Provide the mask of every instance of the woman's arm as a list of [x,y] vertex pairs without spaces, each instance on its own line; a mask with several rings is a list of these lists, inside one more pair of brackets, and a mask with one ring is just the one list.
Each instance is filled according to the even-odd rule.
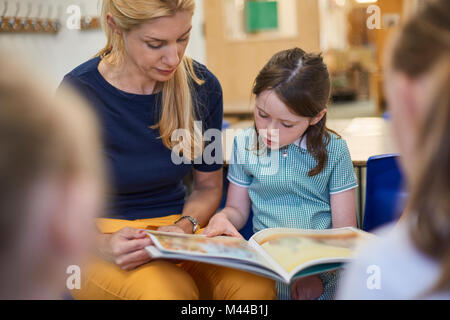
[[352,189],[330,195],[330,200],[332,216],[332,228],[336,228],[352,226],[355,227],[357,226],[356,215],[356,188]]
[[[203,172],[193,169],[194,186],[193,191],[186,202],[183,209],[182,216],[190,216],[198,220],[200,226],[205,226],[218,207],[219,207],[222,195],[222,169],[211,172]],[[192,223],[188,219],[184,219],[171,226],[165,226],[157,229],[161,231],[172,232],[192,233],[193,229]]]
[[[145,247],[153,244],[145,231],[133,228],[127,227],[112,234],[99,234],[97,237],[97,248],[101,256],[108,261],[114,263],[125,270],[131,270],[150,261],[152,258]],[[182,214],[191,216],[197,219],[201,225],[206,225],[210,217],[217,209],[220,203],[222,192],[222,170],[207,173],[194,170],[194,189],[185,206]],[[158,230],[173,232],[177,232],[192,233],[193,228],[192,223],[185,219],[172,226],[162,227]]]
[[248,188],[242,187],[230,182],[227,195],[227,199],[225,208],[211,218],[210,222],[204,232],[208,236],[226,235],[238,237],[242,237],[237,230],[242,228],[245,224],[249,216],[251,201],[248,194]]

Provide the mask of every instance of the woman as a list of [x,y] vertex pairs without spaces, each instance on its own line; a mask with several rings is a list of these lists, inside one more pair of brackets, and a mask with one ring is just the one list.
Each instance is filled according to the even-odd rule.
[[410,299],[435,298],[450,299],[450,114],[450,99],[448,87],[450,80],[450,2],[447,0],[433,1],[406,24],[392,42],[386,76],[386,93],[392,114],[392,121],[395,138],[402,157],[401,162],[411,189],[410,202],[405,216],[395,229],[388,228],[380,232],[379,239],[361,248],[361,253],[355,263],[349,267],[339,295],[340,299]]
[[[103,26],[107,36],[107,45],[95,58],[81,65],[67,75],[63,82],[76,87],[91,103],[99,115],[105,140],[105,151],[115,188],[109,215],[117,219],[104,219],[98,224],[102,234],[98,240],[98,249],[103,258],[93,263],[81,290],[73,293],[77,298],[162,299],[195,299],[199,298],[240,299],[264,299],[274,297],[273,282],[247,273],[195,263],[183,263],[179,265],[163,261],[154,261],[144,248],[152,243],[141,229],[152,228],[169,232],[192,233],[206,224],[219,205],[222,191],[222,161],[209,164],[202,162],[201,131],[195,125],[194,120],[201,120],[202,130],[221,129],[223,108],[221,87],[214,75],[204,66],[184,56],[189,39],[194,8],[194,0],[147,1],[117,0],[104,0],[102,11]],[[194,179],[193,192],[185,203],[185,191],[182,180],[192,170]],[[186,139],[172,139],[179,129],[187,131]],[[181,156],[183,160],[181,164],[176,159]]]

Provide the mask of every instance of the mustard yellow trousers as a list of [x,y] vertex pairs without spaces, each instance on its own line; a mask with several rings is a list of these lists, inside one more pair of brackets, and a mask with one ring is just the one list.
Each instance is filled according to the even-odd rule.
[[[114,264],[95,257],[82,272],[82,278],[81,289],[70,291],[75,299],[126,300],[169,300],[182,299],[191,300],[202,299],[243,300],[256,299],[267,300],[276,298],[275,282],[271,280],[249,273],[229,268],[188,261],[177,264],[162,260],[154,260],[131,271],[125,271]],[[127,226],[142,229],[156,229],[161,226],[173,224],[180,216],[175,215],[165,217],[130,221],[114,219],[98,219],[97,224],[102,233],[113,233]]]

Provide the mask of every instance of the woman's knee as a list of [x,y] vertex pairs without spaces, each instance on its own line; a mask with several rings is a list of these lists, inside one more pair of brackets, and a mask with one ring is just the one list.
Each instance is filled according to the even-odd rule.
[[137,299],[150,300],[197,300],[199,297],[198,289],[194,281],[190,275],[175,264],[167,261],[155,261],[143,266],[142,265],[140,272],[136,274],[133,281],[137,284],[142,284],[141,296]]
[[238,300],[265,300],[276,299],[276,294],[275,281],[246,272],[230,268],[209,265],[198,263],[185,265],[184,267],[192,276],[197,283],[200,293],[200,299]]
[[112,299],[135,300],[175,300],[182,299],[193,300],[198,299],[199,295],[197,286],[191,276],[186,272],[171,262],[155,260],[132,271],[125,271],[113,264],[104,261],[95,263],[89,270],[86,282],[82,284],[81,290],[72,293],[76,299]]

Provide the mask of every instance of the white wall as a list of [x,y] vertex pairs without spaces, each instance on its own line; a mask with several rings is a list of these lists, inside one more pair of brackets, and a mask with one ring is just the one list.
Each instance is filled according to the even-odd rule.
[[[82,15],[88,15],[95,16],[99,14],[101,0],[33,0],[33,10],[37,10],[39,4],[46,8],[50,5],[59,7],[59,17],[63,27],[57,35],[43,34],[0,33],[0,49],[20,59],[25,65],[38,68],[50,82],[55,89],[64,75],[77,66],[90,58],[104,46],[106,41],[103,32],[99,30],[89,31],[69,30],[65,25],[69,15],[66,11],[69,5],[79,5],[82,11]],[[196,0],[197,9],[193,19],[193,30],[187,54],[205,64],[206,56],[202,27],[203,23],[203,0]],[[26,7],[29,1],[21,0],[8,0],[8,9],[6,16],[15,14],[16,8],[15,3],[20,3],[20,15],[25,15]],[[0,15],[3,11],[5,0],[0,0]]]
[[341,5],[336,4],[330,0],[319,0],[320,32],[320,45],[323,52],[331,49],[344,50],[348,48],[347,33],[347,16],[349,5],[350,5],[348,1],[340,1]]
[[[187,54],[191,57],[204,64],[208,63],[207,62],[206,57],[206,49],[204,33],[204,8],[203,4],[204,0],[195,0],[196,6],[196,10],[193,19],[192,23],[193,27],[191,34],[191,39],[187,50]],[[212,1],[210,0],[205,0],[208,1]]]

